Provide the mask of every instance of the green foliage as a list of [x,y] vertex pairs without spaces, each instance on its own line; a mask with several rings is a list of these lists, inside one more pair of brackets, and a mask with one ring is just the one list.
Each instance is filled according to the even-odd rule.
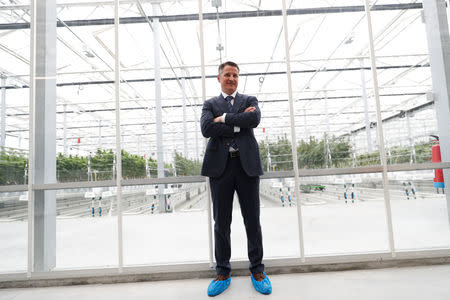
[[0,152],[0,185],[17,184],[24,184],[25,180],[24,175],[27,162],[27,158],[23,154],[16,152],[11,152],[7,154],[6,152]]
[[432,143],[423,143],[413,146],[415,147],[416,157],[416,163],[424,163],[431,162],[432,156]]
[[[141,156],[133,154],[130,154],[122,149],[122,177],[125,179],[141,178],[146,177],[145,158]],[[150,159],[149,164],[150,170],[152,169],[150,166]],[[154,162],[155,168],[156,166],[156,162]],[[112,168],[112,162],[111,165]]]
[[[311,136],[308,142],[301,140],[297,149],[298,155],[298,160],[299,168],[324,168],[326,165],[326,158],[327,154],[325,144],[326,135],[321,141]],[[348,141],[343,138],[338,139],[334,138],[328,138],[328,143],[330,151],[332,166],[337,167],[342,167],[349,165],[351,153],[351,147]]]
[[[114,159],[115,153],[111,150],[104,150],[98,149],[95,155],[91,156],[91,171],[96,171],[97,175],[97,180],[109,180],[113,179],[113,171]],[[121,153],[122,159],[122,174],[125,178],[126,170],[130,168],[130,164],[127,158],[128,153],[122,149]]]
[[[263,141],[259,143],[261,157],[264,170],[267,170],[268,158],[267,152],[270,152],[270,169],[276,171],[293,169],[292,163],[291,142],[284,137],[268,144]],[[0,152],[0,185],[17,184],[26,184],[25,173],[28,159],[20,152]],[[60,153],[57,157],[57,182],[88,181],[88,156],[65,156]],[[319,140],[311,136],[309,141],[300,141],[297,150],[299,168],[324,168],[326,164],[326,155],[324,139]],[[113,172],[114,154],[112,150],[99,150],[91,158],[91,171],[95,173],[94,180],[113,180]],[[328,140],[333,167],[353,167],[353,160],[351,156],[351,147],[348,141],[344,139],[331,138]],[[146,177],[145,158],[122,150],[122,174],[125,179]],[[186,159],[181,153],[175,152],[175,165],[178,176],[191,175],[200,175],[201,169],[201,161]],[[410,163],[411,156],[409,147],[392,147],[388,159],[388,164]],[[424,163],[431,161],[431,151],[432,143],[422,143],[414,146],[416,155],[415,163]],[[357,155],[356,160],[356,166],[380,165],[380,156],[379,151]],[[150,176],[157,177],[157,161],[149,157]],[[169,170],[169,176],[172,174],[173,165],[165,164],[165,168]]]
[[378,165],[381,163],[380,160],[380,155],[379,151],[375,151],[375,152],[368,153],[357,155],[356,162],[356,166],[361,166]]
[[398,147],[400,146],[394,146],[396,147],[391,147],[386,155],[387,156],[388,164],[394,164],[409,163],[411,159],[411,150],[408,148]]
[[332,161],[332,165],[335,167],[347,167],[352,165],[351,155],[352,153],[351,145],[350,145],[349,141],[344,138],[333,138],[329,140],[329,145],[331,156]]
[[324,140],[319,141],[313,137],[310,137],[309,143],[301,139],[300,144],[297,148],[298,162],[299,168],[321,168],[325,167],[325,145]]
[[260,149],[260,154],[264,170],[267,170],[268,158],[268,151],[270,155],[270,163],[271,171],[288,170],[292,170],[293,167],[292,162],[292,150],[291,142],[285,137],[281,138],[278,138],[277,142],[273,143],[269,143],[268,147],[262,140],[259,145]]
[[388,164],[393,164],[410,163],[411,159],[414,163],[425,163],[431,161],[432,154],[431,150],[432,144],[428,143],[422,143],[414,146],[415,154],[415,158],[411,154],[411,147],[392,147],[390,150],[390,158],[388,154]]
[[[260,149],[260,153],[263,165],[263,169],[267,171],[268,155],[268,150],[270,154],[270,164],[271,170],[292,170],[293,167],[292,162],[291,142],[284,137],[268,144],[261,141],[259,145]],[[324,139],[320,140],[313,137],[310,137],[309,141],[301,140],[297,148],[298,164],[300,168],[324,168],[326,165],[326,158],[325,143]],[[351,160],[351,147],[348,141],[342,138],[338,139],[333,138],[328,141],[333,166],[338,167],[347,166]]]
[[[64,156],[63,154],[59,154],[57,158],[57,177],[59,182],[72,181],[88,181],[88,157],[71,156]],[[113,180],[114,151],[110,150],[104,150],[98,149],[96,153],[91,156],[91,170],[94,174],[94,179],[98,181],[101,180]],[[145,158],[139,155],[131,154],[124,150],[121,151],[122,162],[122,177],[125,179],[129,179],[146,177]],[[149,166],[151,176],[156,177],[157,171],[156,160],[149,158]]]
[[182,154],[176,151],[175,152],[175,163],[177,176],[187,176],[200,175],[201,173],[201,168],[202,164],[200,160],[193,160],[185,158]]
[[88,157],[71,156],[73,155],[65,156],[60,153],[57,157],[57,177],[59,182],[84,181],[88,179],[87,171],[88,161]]
[[[60,153],[56,158],[57,178],[58,182],[88,181],[88,156],[66,156]],[[13,184],[25,184],[24,177],[27,159],[23,155],[15,153],[8,153],[2,152],[0,155],[0,185]],[[93,174],[93,179],[97,181],[102,180],[109,180],[113,179],[113,174],[114,154],[112,150],[104,150],[98,149],[96,153],[91,156],[91,171]],[[122,178],[129,179],[146,177],[145,158],[138,155],[132,154],[122,150]],[[156,178],[157,172],[157,162],[153,159],[149,158],[149,167],[151,176]],[[170,165],[165,166],[170,168]]]
[[[389,149],[389,152],[386,153],[387,161],[388,164],[395,164],[410,163],[411,159],[411,151],[410,147],[402,147],[396,146]],[[415,163],[425,163],[431,161],[431,151],[432,143],[422,143],[414,146],[415,152]],[[381,164],[379,151],[374,151],[376,152],[362,154],[357,156],[357,166],[362,166],[377,165]]]

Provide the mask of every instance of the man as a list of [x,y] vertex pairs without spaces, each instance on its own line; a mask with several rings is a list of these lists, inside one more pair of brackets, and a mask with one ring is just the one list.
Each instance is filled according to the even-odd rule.
[[207,146],[202,167],[202,175],[210,177],[210,183],[213,206],[216,268],[217,277],[210,283],[207,292],[209,296],[214,296],[223,292],[230,285],[230,259],[231,255],[230,234],[234,193],[237,192],[247,235],[248,253],[250,264],[251,280],[256,290],[264,294],[270,294],[272,290],[270,280],[264,272],[262,237],[260,222],[259,176],[263,174],[258,144],[255,139],[253,131],[259,124],[261,115],[256,97],[244,95],[237,93],[239,74],[239,66],[233,62],[225,62],[219,66],[219,74],[217,78],[221,85],[222,93],[218,96],[205,101],[202,111],[201,122],[201,128],[203,136],[210,139]]

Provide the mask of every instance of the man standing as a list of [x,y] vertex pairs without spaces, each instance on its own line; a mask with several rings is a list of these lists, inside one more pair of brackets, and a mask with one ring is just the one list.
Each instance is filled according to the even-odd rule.
[[247,236],[249,264],[251,280],[256,290],[264,294],[270,294],[272,290],[270,280],[264,272],[262,236],[260,222],[259,176],[263,174],[258,145],[254,136],[253,129],[257,127],[261,117],[257,98],[237,93],[239,74],[239,66],[233,62],[225,62],[219,66],[217,79],[221,85],[222,93],[218,96],[205,101],[202,111],[201,122],[201,130],[204,137],[210,138],[205,152],[201,175],[210,177],[210,183],[213,206],[216,270],[217,276],[210,284],[207,292],[209,296],[214,296],[223,292],[230,284],[231,259],[230,228],[232,218],[233,198],[236,190],[238,196]]

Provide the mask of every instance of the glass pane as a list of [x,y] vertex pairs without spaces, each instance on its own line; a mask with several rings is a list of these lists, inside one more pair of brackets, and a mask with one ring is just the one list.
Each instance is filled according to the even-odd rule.
[[138,265],[189,262],[209,261],[207,215],[207,199],[205,183],[185,183],[173,185],[166,185],[164,192],[164,198],[167,207],[160,209],[158,199],[158,191],[157,186],[133,186],[124,188],[124,196],[122,208],[123,212],[124,260],[125,265]]
[[0,255],[2,258],[0,261],[0,273],[15,271],[23,271],[27,269],[27,255],[28,233],[28,192],[1,192],[0,197]]
[[[57,78],[56,121],[57,125],[56,140],[57,164],[57,182],[90,181],[110,180],[114,178],[114,156],[112,152],[115,148],[115,112],[114,89],[114,28],[111,23],[114,17],[113,2],[104,5],[99,3],[92,2],[81,5],[75,5],[65,0],[57,0],[57,17],[61,22],[57,29],[57,56],[56,60]],[[93,25],[88,23],[95,19],[104,21],[103,25]],[[68,22],[72,20],[77,20],[77,22]]]
[[[58,0],[57,18],[61,21],[57,31],[57,174],[58,182],[89,181],[111,180],[115,178],[115,124],[114,77],[114,2],[104,4],[92,2],[77,5],[65,0]],[[118,260],[116,187],[100,187],[61,190],[57,192],[57,269],[117,266]],[[91,20],[104,20],[100,26],[91,24]],[[67,22],[75,19],[78,22]]]
[[[431,71],[429,65],[428,49],[425,24],[422,19],[422,9],[407,9],[409,10],[372,11],[372,24],[374,33],[378,79],[380,92],[380,98],[387,163],[394,164],[408,163],[412,164],[428,162],[431,152],[430,135],[438,135],[434,101],[427,96],[431,88]],[[370,88],[373,88],[373,83],[370,83]]]
[[[21,1],[20,7],[9,10],[1,10],[0,15],[0,23],[2,27],[0,31],[0,188],[10,185],[28,184],[29,131],[30,59],[30,29],[20,25],[30,23],[30,11],[26,6],[30,4],[29,0]],[[28,192],[14,192],[0,191],[0,273],[23,271],[27,271],[28,221]],[[11,2],[3,3],[0,6],[10,6]]]
[[[298,257],[300,254],[298,238],[298,223],[297,202],[294,193],[294,185],[293,178],[282,178],[278,179],[266,179],[261,181],[260,191],[261,201],[261,221],[263,234],[264,252],[265,258],[294,257]],[[246,251],[245,234],[240,241],[233,244],[242,246],[243,258]],[[233,220],[238,220],[242,218],[236,218]]]
[[[99,267],[117,267],[118,261],[117,222],[117,211],[116,188],[110,187],[101,187],[97,188],[83,188],[59,190],[56,193],[57,203],[56,232],[56,269]],[[122,196],[122,206],[124,206],[129,197]]]
[[[134,23],[121,25],[120,43],[122,71],[121,76],[125,81],[121,86],[121,133],[123,152],[123,178],[141,178],[196,175],[200,175],[201,163],[199,159],[203,145],[203,140],[199,131],[199,114],[201,110],[201,81],[199,77],[200,65],[199,47],[197,34],[198,20],[181,21],[176,18],[168,22],[165,16],[175,14],[184,8],[193,9],[192,4],[177,3],[173,4],[143,3],[145,4],[125,4],[121,6],[121,17],[133,17],[142,13],[161,16],[158,23]],[[155,31],[158,32],[160,46],[158,47],[159,61],[155,62]],[[156,94],[156,86],[155,79],[158,75],[161,79],[160,94]],[[146,36],[145,42],[140,40],[140,36]],[[155,63],[159,63],[159,70],[155,69]],[[157,142],[159,132],[161,141]],[[158,173],[158,159],[160,164]]]
[[338,175],[334,176],[308,177],[301,179],[301,193],[305,243],[305,255],[310,256],[388,251],[388,234],[385,215],[384,193],[382,185],[381,174]]
[[[365,56],[361,56],[361,49],[365,49],[367,41],[367,28],[363,11],[346,9],[337,12],[333,6],[356,5],[352,2],[340,3],[341,1],[319,5],[316,1],[294,1],[292,8],[316,7],[318,13],[302,10],[288,16],[289,39],[296,127],[298,146],[299,168],[309,168],[353,167],[379,164],[378,155],[370,156],[376,143],[376,134],[370,127],[370,117],[374,112],[374,103],[367,101],[366,78],[368,74],[364,65]],[[354,131],[361,126],[362,130]]]
[[434,188],[433,183],[439,170],[425,170],[421,171],[397,172],[389,172],[390,192],[394,235],[394,239],[396,250],[403,250],[439,248],[448,248],[450,245],[450,234],[448,205],[446,197],[442,188]]
[[[447,158],[448,148],[443,140],[439,141],[439,137],[445,138],[448,127],[448,111],[438,111],[440,98],[430,96],[441,94],[432,87],[440,85],[438,76],[432,78],[430,63],[430,55],[439,55],[431,52],[427,43],[433,39],[428,37],[424,20],[423,10],[416,7],[406,10],[372,11],[372,23],[374,34],[381,107],[383,122],[383,133],[385,141],[387,164],[407,164],[411,165],[432,162],[439,162]],[[448,197],[435,193],[444,188],[444,178],[442,170],[435,172],[431,171],[397,172],[389,174],[389,189],[391,196],[395,244],[398,250],[440,247],[448,247],[449,243],[448,208],[447,210]],[[446,119],[439,128],[436,116]]]
[[[122,173],[123,179],[200,175],[201,162],[200,157],[203,147],[203,140],[199,128],[201,108],[200,54],[198,40],[198,20],[167,20],[166,16],[190,13],[195,14],[198,10],[198,4],[194,2],[137,3],[121,4],[121,17],[154,16],[161,16],[158,22],[125,24],[120,26],[120,61],[123,66],[120,105],[121,109]],[[123,219],[124,265],[135,265],[207,261],[209,257],[208,246],[207,203],[205,182],[200,183],[164,184],[153,186],[136,186],[123,188],[124,194],[129,198],[123,207]],[[155,80],[159,75],[161,79],[160,88]],[[157,61],[155,54],[160,54]],[[183,245],[181,252],[179,245]]]
[[[0,52],[0,185],[13,185],[26,184],[28,171],[29,125],[29,96],[30,92],[29,88],[30,70],[30,29],[15,25],[18,23],[28,23],[30,19],[29,9],[19,8],[0,14],[0,23],[5,26],[0,30],[0,43],[1,47]],[[21,1],[24,6],[29,5],[30,1]],[[4,5],[9,4],[0,4],[0,7]]]

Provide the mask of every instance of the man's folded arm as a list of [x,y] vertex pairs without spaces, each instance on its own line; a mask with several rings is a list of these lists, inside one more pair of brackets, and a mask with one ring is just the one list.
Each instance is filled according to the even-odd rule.
[[219,136],[228,137],[234,137],[234,127],[230,125],[219,122],[214,122],[214,116],[212,112],[212,108],[210,102],[205,102],[203,106],[201,120],[201,131],[203,136],[207,138],[214,137],[221,137]]
[[232,126],[236,126],[242,128],[255,128],[259,125],[261,117],[261,113],[258,105],[258,101],[256,97],[251,97],[251,98],[247,107],[254,107],[255,109],[254,111],[248,112],[232,113],[230,112],[226,114],[225,123]]

